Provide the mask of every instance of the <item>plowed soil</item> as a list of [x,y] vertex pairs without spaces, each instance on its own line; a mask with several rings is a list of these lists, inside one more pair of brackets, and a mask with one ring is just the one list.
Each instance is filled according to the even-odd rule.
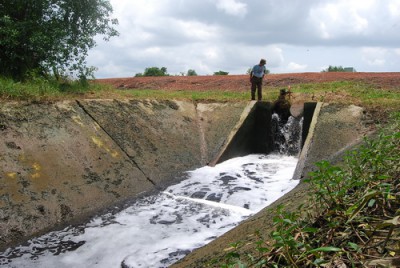
[[[175,76],[153,77],[135,77],[125,78],[97,79],[98,82],[112,85],[116,88],[125,89],[151,89],[174,90],[191,90],[195,91],[212,90],[237,91],[244,91],[249,90],[249,75],[226,75],[224,76]],[[353,81],[357,81],[374,84],[379,88],[388,89],[399,88],[400,82],[400,72],[374,73],[367,73],[357,72],[353,73],[339,72],[324,72],[322,73],[301,73],[271,74],[267,75],[264,81],[264,86],[279,87],[285,88],[290,85],[309,83],[317,83],[348,80]]]

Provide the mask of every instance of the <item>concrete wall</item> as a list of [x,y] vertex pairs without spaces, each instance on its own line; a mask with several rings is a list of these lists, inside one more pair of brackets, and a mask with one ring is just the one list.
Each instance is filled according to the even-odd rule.
[[245,111],[243,116],[232,130],[225,145],[221,150],[217,158],[212,161],[211,165],[217,164],[232,158],[252,154],[269,154],[273,149],[273,139],[271,131],[272,103],[266,102],[256,102],[254,101],[247,107],[248,111]]
[[230,132],[252,107],[255,103],[199,103],[175,101],[135,100],[81,100],[52,103],[0,103],[0,250],[52,229],[82,220],[104,209],[162,188],[176,180],[183,179],[185,171],[206,165],[215,159],[226,144]]

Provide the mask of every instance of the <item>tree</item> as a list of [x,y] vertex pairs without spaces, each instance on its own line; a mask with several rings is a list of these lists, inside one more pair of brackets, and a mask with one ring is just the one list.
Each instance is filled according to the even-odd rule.
[[86,66],[86,58],[89,50],[96,45],[94,37],[99,34],[103,35],[106,40],[119,34],[113,27],[119,21],[111,18],[112,8],[108,0],[5,0],[1,0],[0,5],[0,74],[19,80],[24,79],[29,73],[33,71],[45,76],[53,74],[57,77],[68,74],[86,78],[94,69]]
[[161,69],[157,67],[150,67],[146,68],[143,74],[143,76],[168,76],[167,69],[166,67],[161,67]]
[[328,68],[323,70],[322,72],[345,72],[344,68],[341,66],[331,66],[331,64]]
[[191,69],[190,68],[187,72],[187,76],[197,76],[197,74],[195,70]]
[[230,72],[221,71],[217,71],[219,72],[214,72],[214,75],[228,75],[229,73]]

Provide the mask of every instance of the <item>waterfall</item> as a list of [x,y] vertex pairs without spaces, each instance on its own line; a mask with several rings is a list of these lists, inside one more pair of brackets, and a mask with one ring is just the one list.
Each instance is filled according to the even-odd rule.
[[271,132],[273,138],[274,152],[285,155],[297,156],[301,150],[302,139],[301,138],[303,121],[303,117],[297,118],[291,116],[286,120],[278,115],[275,112],[272,116],[272,123]]

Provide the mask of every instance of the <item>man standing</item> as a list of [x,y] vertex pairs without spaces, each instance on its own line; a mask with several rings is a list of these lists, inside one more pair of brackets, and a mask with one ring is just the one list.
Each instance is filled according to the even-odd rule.
[[259,64],[254,66],[251,71],[250,73],[251,91],[251,100],[255,100],[255,94],[257,88],[257,93],[258,101],[262,101],[262,84],[263,78],[266,72],[266,61],[265,59],[261,59]]

